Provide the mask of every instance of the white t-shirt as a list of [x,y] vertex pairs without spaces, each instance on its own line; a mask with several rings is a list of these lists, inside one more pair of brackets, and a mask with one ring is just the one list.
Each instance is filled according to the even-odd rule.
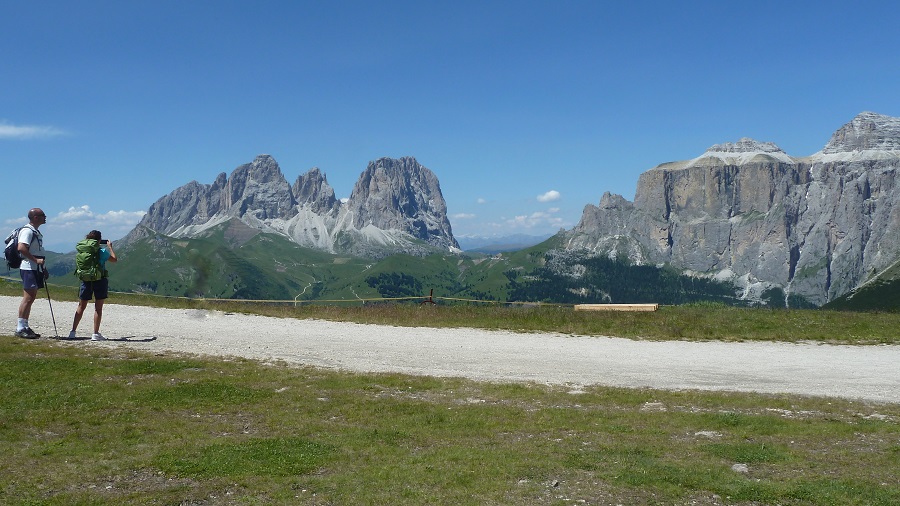
[[[28,245],[30,253],[34,256],[45,256],[45,251],[42,245],[42,234],[31,226],[27,225],[21,229],[18,236],[19,243]],[[20,266],[20,270],[38,270],[38,266],[27,259],[27,258],[23,258]]]

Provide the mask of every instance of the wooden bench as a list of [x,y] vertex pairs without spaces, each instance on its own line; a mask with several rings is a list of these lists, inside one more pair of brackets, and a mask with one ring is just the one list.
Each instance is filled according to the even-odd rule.
[[573,307],[577,311],[655,311],[659,309],[659,304],[578,304]]

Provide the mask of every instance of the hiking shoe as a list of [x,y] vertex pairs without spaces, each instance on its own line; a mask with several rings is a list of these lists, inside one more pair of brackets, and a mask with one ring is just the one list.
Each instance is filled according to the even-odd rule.
[[17,337],[29,339],[35,339],[40,337],[40,334],[35,333],[30,327],[26,327],[21,330],[17,331],[15,334]]
[[99,333],[93,333],[91,339],[94,341],[103,341],[107,339],[101,334]]
[[73,330],[72,332],[71,330],[68,336],[68,339],[73,339],[71,340],[77,339],[76,332]]

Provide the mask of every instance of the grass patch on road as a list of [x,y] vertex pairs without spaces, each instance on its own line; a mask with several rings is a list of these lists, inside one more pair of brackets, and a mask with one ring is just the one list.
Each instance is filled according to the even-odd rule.
[[429,504],[442,505],[525,504],[680,504],[891,505],[900,503],[900,406],[787,396],[597,388],[576,389],[518,384],[499,384],[388,374],[352,374],[235,359],[153,355],[115,348],[0,337],[0,504]]

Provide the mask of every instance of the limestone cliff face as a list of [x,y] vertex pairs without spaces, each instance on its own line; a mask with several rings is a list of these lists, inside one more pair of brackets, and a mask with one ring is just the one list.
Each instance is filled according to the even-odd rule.
[[900,258],[900,200],[897,173],[900,168],[900,119],[864,112],[836,132],[822,151],[806,158],[792,158],[773,144],[747,139],[713,146],[696,159],[661,165],[640,175],[633,204],[618,196],[604,195],[599,206],[587,205],[580,223],[568,235],[568,249],[579,249],[639,263],[668,264],[687,271],[737,281],[747,298],[758,298],[763,290],[775,287],[820,305],[850,290]]
[[406,157],[398,159],[382,158],[370,163],[355,185],[348,202],[348,207],[354,227],[360,231],[369,226],[384,230],[396,229],[412,231],[414,236],[422,239],[431,244],[445,249],[452,247],[458,249],[458,245],[453,237],[438,179],[434,173],[420,165],[414,158]]
[[197,237],[216,225],[235,219],[252,229],[283,234],[303,246],[334,252],[376,257],[397,252],[424,254],[434,250],[458,248],[446,214],[446,207],[436,175],[412,158],[392,159],[384,158],[370,164],[361,176],[348,202],[343,205],[317,167],[298,177],[293,186],[289,185],[276,161],[270,155],[260,155],[251,163],[239,166],[230,175],[220,174],[212,184],[206,185],[193,181],[173,191],[153,204],[141,222],[126,240],[147,236],[150,231],[177,237]]

